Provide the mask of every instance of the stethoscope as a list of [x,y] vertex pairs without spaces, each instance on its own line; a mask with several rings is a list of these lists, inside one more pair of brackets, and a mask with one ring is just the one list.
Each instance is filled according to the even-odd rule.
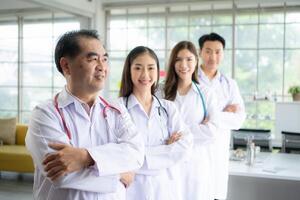
[[[159,118],[159,122],[161,133],[161,137],[160,141],[163,143],[165,143],[165,135],[164,133],[166,129],[166,127],[164,127],[162,119],[162,115],[161,111],[162,109],[165,113],[168,119],[169,116],[168,113],[166,109],[162,104],[158,97],[154,95],[153,96],[157,101],[159,104],[158,108],[157,106]],[[128,111],[128,101],[129,97],[127,96],[125,100],[125,105]],[[169,135],[168,132],[167,135]]]
[[[228,78],[227,78],[222,74],[224,73],[220,73],[219,82],[222,83],[224,79],[226,81],[227,85],[228,88],[227,88],[230,93],[230,84]],[[203,80],[205,82],[207,82],[203,79],[200,69],[198,72],[199,78]]]
[[[60,116],[64,127],[64,129],[67,135],[69,140],[71,141],[71,133],[68,127],[67,127],[65,119],[62,111],[59,109],[58,104],[58,98],[59,94],[58,92],[54,98],[54,105]],[[115,111],[119,114],[121,114],[120,110],[115,107],[111,105],[105,100],[101,97],[99,95],[100,100],[103,102],[104,106],[102,113],[104,118],[109,127],[109,125],[107,121],[107,109],[111,109]]]
[[193,80],[193,84],[194,84],[201,99],[202,103],[203,110],[204,114],[203,116],[203,120],[205,120],[208,115],[205,101],[204,96],[199,88],[195,82]]
[[[153,97],[157,100],[159,104],[158,111],[159,116],[161,116],[161,109],[164,111],[167,116],[167,118],[168,116],[169,118],[168,113],[165,107],[161,105],[163,104],[161,102],[154,94]],[[128,110],[128,101],[129,97],[127,95],[125,105]]]

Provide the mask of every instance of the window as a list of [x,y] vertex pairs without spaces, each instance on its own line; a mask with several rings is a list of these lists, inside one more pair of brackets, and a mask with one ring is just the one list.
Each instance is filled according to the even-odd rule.
[[0,78],[0,111],[1,117],[6,117],[17,116],[18,98],[18,38],[18,25],[17,18],[10,18],[0,22],[0,65],[1,69]]
[[[107,38],[108,50],[111,56],[109,90],[113,96],[117,96],[120,84],[121,73],[126,55],[136,45],[145,45],[150,47],[158,54],[162,71],[166,68],[170,51],[175,44],[182,40],[191,40],[198,48],[198,38],[205,33],[216,32],[222,35],[226,41],[225,59],[220,69],[223,73],[236,79],[245,102],[247,115],[247,119],[244,124],[244,128],[257,128],[274,129],[274,123],[275,101],[290,100],[287,90],[290,85],[299,84],[300,70],[300,7],[289,7],[285,5],[262,7],[258,5],[234,5],[230,2],[223,5],[213,3],[194,5],[169,6],[156,8],[152,7],[140,9],[136,7],[132,8],[116,9],[110,8],[107,12]],[[253,100],[255,97],[264,99],[266,95],[271,100]],[[126,39],[119,37],[120,33],[124,34]]]
[[0,117],[8,117],[17,116],[22,123],[29,123],[30,113],[35,106],[41,102],[53,97],[54,95],[65,83],[63,76],[57,71],[54,61],[53,51],[58,37],[67,30],[73,30],[81,28],[79,22],[73,17],[58,13],[48,13],[41,15],[28,15],[11,20],[2,22],[0,18],[0,61],[1,69],[0,90],[1,94],[0,101]]

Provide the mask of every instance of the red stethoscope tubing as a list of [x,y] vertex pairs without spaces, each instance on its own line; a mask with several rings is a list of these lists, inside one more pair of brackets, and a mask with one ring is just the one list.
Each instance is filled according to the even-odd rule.
[[[58,99],[59,93],[57,93],[54,98],[54,104],[55,108],[59,114],[61,118],[63,125],[65,131],[70,141],[71,139],[71,133],[68,127],[67,127],[65,119],[63,114],[61,110],[60,108],[59,110],[58,103]],[[103,103],[105,105],[103,109],[103,115],[105,119],[107,116],[106,109],[110,109],[109,108],[116,111],[119,114],[121,114],[121,111],[115,107],[111,105],[105,100],[101,97],[99,96],[100,99]]]

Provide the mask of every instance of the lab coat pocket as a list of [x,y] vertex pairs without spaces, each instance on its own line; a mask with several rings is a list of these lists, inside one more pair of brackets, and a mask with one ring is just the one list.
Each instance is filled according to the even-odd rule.
[[111,142],[118,143],[119,138],[119,134],[115,127],[115,120],[111,117],[107,116],[106,121],[106,127],[108,138],[108,142]]
[[165,144],[168,139],[169,139],[170,135],[169,130],[168,132],[168,128],[167,119],[166,118],[162,116],[158,116],[159,124],[159,130],[157,130],[161,133],[157,136],[160,138],[160,142],[163,144]]

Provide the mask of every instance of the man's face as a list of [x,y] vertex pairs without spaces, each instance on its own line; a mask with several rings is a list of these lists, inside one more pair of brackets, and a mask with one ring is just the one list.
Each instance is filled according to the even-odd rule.
[[68,78],[67,79],[72,88],[76,88],[77,92],[79,90],[85,93],[89,92],[90,93],[94,93],[99,91],[104,88],[105,81],[107,77],[108,73],[108,56],[103,46],[99,40],[92,38],[85,38],[83,37],[79,39],[79,44],[81,49],[81,53],[74,58],[68,58],[69,68],[69,73],[67,73]]
[[204,70],[217,71],[218,67],[222,61],[223,59],[223,46],[221,42],[217,41],[206,41],[203,46],[203,47],[200,51],[200,56],[202,60],[202,66]]

